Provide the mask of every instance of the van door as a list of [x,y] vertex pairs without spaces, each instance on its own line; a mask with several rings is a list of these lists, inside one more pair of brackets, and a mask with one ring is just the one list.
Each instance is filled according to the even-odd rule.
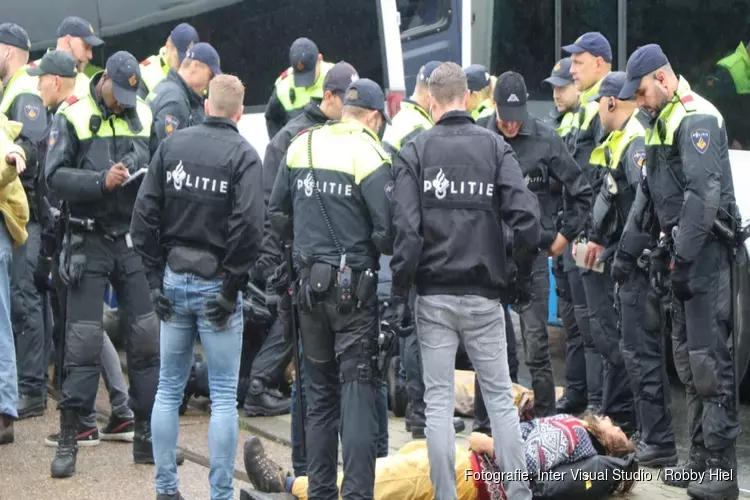
[[399,15],[406,88],[408,95],[413,92],[418,72],[422,65],[432,60],[455,62],[463,66],[469,64],[462,55],[462,4],[471,0],[396,0]]

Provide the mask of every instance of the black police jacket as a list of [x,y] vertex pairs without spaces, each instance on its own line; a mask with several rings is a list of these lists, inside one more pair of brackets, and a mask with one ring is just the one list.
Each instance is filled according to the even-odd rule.
[[[559,188],[555,188],[551,181],[555,181],[563,186],[565,199],[563,216],[560,222],[559,232],[570,241],[576,238],[584,228],[589,216],[593,192],[587,178],[570,154],[563,140],[553,128],[532,115],[528,115],[516,136],[511,138],[503,137],[515,153],[527,186],[536,196],[539,202],[542,230],[539,248],[548,249],[552,244],[558,231],[555,221],[557,217],[559,201]],[[496,114],[494,113],[486,118],[485,127],[494,133],[501,134],[497,126]]]
[[155,152],[161,142],[168,136],[175,131],[202,123],[205,116],[204,109],[204,101],[203,97],[191,89],[175,69],[170,69],[165,79],[160,82],[149,94],[146,100],[150,106],[153,116],[153,122],[150,145],[151,155]]
[[405,300],[414,282],[419,294],[480,295],[489,298],[499,298],[506,291],[508,283],[508,266],[505,253],[505,240],[500,222],[505,221],[513,231],[514,244],[518,250],[526,249],[528,255],[538,246],[540,237],[539,204],[534,194],[526,187],[521,169],[511,148],[501,136],[475,124],[469,113],[462,111],[452,111],[442,116],[435,126],[404,145],[393,161],[396,180],[393,202],[395,234],[394,253],[391,263],[393,297]]
[[217,257],[227,277],[225,281],[227,297],[234,297],[237,290],[228,290],[231,284],[245,279],[260,247],[263,219],[263,205],[261,183],[261,161],[256,151],[240,134],[235,123],[225,118],[207,117],[202,124],[176,132],[166,139],[155,153],[136,200],[130,230],[135,249],[141,255],[151,288],[160,288],[167,255],[170,248],[181,246],[207,250]]
[[[48,187],[44,174],[44,167],[46,160],[49,141],[48,140],[52,126],[52,120],[50,119],[44,134],[45,140],[39,141],[37,150],[38,154],[38,163],[42,168],[38,169],[36,184],[36,189],[34,193],[34,203],[42,229],[41,234],[41,240],[40,255],[47,257],[52,257],[56,250],[56,235],[54,221],[50,212],[50,208],[60,209],[60,201]],[[67,100],[48,110],[52,118],[60,108],[65,108],[68,104]],[[78,99],[74,98],[70,101],[74,102]]]
[[[315,102],[311,102],[304,107],[303,112],[288,123],[276,134],[266,148],[263,164],[263,185],[265,206],[268,206],[275,179],[284,156],[292,141],[300,132],[313,126],[325,123],[329,119],[320,109],[319,105]],[[281,264],[282,255],[281,238],[270,223],[270,219],[266,218],[264,225],[263,243],[256,266],[262,275],[266,278],[271,275],[276,267]]]
[[117,163],[122,163],[132,175],[141,168],[147,167],[150,159],[148,144],[151,128],[152,114],[144,100],[138,99],[136,108],[128,110],[121,116],[116,116],[108,110],[95,90],[103,72],[91,78],[89,94],[79,99],[75,98],[68,99],[68,105],[54,116],[49,138],[45,170],[47,185],[60,200],[65,201],[71,216],[94,219],[99,230],[113,237],[121,236],[128,232],[134,204],[140,182],[135,181],[108,192],[105,187],[105,179],[111,167]]

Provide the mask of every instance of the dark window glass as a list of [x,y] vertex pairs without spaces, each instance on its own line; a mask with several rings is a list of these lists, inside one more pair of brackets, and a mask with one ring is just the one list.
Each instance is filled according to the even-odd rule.
[[450,14],[450,4],[449,0],[397,0],[397,7],[400,18],[400,31],[405,37],[416,36],[433,31],[446,22]]
[[[610,44],[612,51],[612,58],[613,70],[617,69],[618,51],[617,43],[618,19],[617,0],[562,0],[562,47],[571,44],[579,37],[587,32],[599,32],[606,37]],[[563,58],[568,55],[564,50],[562,54]]]
[[530,8],[527,0],[497,0],[494,6],[490,72],[497,76],[506,71],[515,71],[524,76],[531,100],[551,100],[551,91],[548,85],[541,82],[547,78],[555,63],[555,53],[554,0],[543,0],[535,2],[534,8]]
[[663,49],[675,71],[687,79],[695,91],[715,104],[725,118],[731,149],[750,149],[750,86],[740,77],[738,83],[726,68],[716,65],[719,61],[738,50],[745,53],[739,58],[737,75],[745,75],[745,81],[750,83],[750,61],[747,57],[747,51],[738,47],[746,47],[750,39],[750,0],[737,0],[730,2],[705,2],[697,0],[678,2],[671,0],[629,0],[627,7],[627,45],[629,54],[640,46],[650,43],[658,43]]

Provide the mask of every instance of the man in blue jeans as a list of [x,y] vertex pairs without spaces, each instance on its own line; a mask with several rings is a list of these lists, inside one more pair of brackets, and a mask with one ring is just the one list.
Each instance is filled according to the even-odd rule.
[[241,291],[247,283],[249,269],[256,256],[261,243],[263,216],[260,158],[251,145],[239,134],[237,126],[243,111],[244,86],[237,77],[220,74],[217,60],[205,109],[207,117],[203,124],[177,131],[164,140],[155,154],[139,192],[131,224],[132,240],[147,269],[155,311],[161,320],[161,359],[159,384],[151,420],[158,500],[181,500],[175,463],[179,421],[178,413],[192,365],[194,342],[199,335],[205,350],[212,407],[209,429],[210,491],[212,500],[234,499],[233,479],[238,430],[237,393],[242,345],[243,320]]

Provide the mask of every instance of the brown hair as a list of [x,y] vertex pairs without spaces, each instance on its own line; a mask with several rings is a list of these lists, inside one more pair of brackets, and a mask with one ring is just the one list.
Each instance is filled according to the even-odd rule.
[[[635,444],[630,440],[625,441],[614,439],[602,431],[600,427],[601,417],[590,412],[586,412],[583,417],[588,431],[605,447],[608,455],[615,457],[624,457],[633,452],[635,448]],[[634,474],[638,469],[638,462],[633,460],[631,464],[626,471],[631,479],[621,481],[612,492],[618,491],[623,493],[631,491],[635,485]]]
[[429,92],[438,103],[442,105],[446,105],[464,97],[468,90],[467,79],[465,73],[458,64],[451,62],[446,62],[437,67],[430,76],[428,86]]
[[209,95],[208,99],[211,113],[217,116],[228,118],[234,117],[236,113],[242,109],[243,105],[245,88],[241,81],[236,76],[225,74],[214,76],[209,85]]

